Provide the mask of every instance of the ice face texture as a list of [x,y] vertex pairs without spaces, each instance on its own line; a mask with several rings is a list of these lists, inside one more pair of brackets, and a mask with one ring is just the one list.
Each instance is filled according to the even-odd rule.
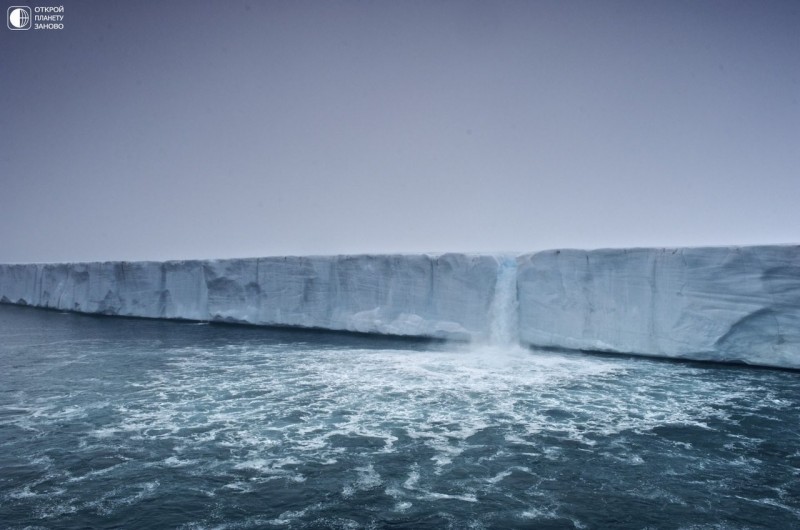
[[89,313],[130,316],[235,322],[262,325],[282,325],[373,333],[467,340],[489,336],[487,312],[493,298],[498,260],[491,256],[446,254],[442,255],[399,255],[308,257],[284,257],[199,261],[80,263],[66,264],[0,265],[0,299],[6,302]]
[[762,246],[752,247],[604,250],[554,250],[519,257],[518,287],[521,341],[529,345],[724,362],[742,362],[759,365],[800,368],[800,246]]
[[800,246],[762,246],[671,249],[554,250],[513,257],[469,254],[290,257],[194,261],[0,265],[0,301],[11,303],[99,314],[291,326],[463,340],[490,340],[534,346],[800,368]]

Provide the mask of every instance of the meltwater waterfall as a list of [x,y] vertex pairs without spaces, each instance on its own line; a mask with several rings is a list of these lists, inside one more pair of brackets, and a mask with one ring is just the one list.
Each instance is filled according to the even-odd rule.
[[[800,458],[796,425],[800,406],[800,380],[797,373],[548,351],[511,346],[404,340],[294,330],[184,324],[145,319],[95,318],[0,304],[0,526],[11,528],[404,528],[435,530],[443,528],[751,528],[797,528],[800,517]],[[483,339],[490,339],[489,311],[495,308],[494,336],[512,339],[513,268],[494,274],[502,260],[493,260],[487,297],[481,307]],[[517,284],[524,318],[525,275],[520,266]]]
[[519,345],[519,321],[517,287],[517,259],[511,256],[498,257],[497,277],[494,294],[490,310],[490,318],[489,341],[492,346],[509,347]]
[[0,302],[93,314],[282,326],[475,342],[507,350],[518,344],[528,348],[547,348],[740,363],[800,370],[800,244],[740,247],[604,249],[588,250],[564,249],[521,254],[417,254],[309,256],[277,256],[260,258],[150,262],[110,262],[31,264],[0,264]]

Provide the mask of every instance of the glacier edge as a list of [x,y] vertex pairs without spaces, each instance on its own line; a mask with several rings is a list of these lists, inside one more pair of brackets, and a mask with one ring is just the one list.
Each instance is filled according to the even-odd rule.
[[513,337],[504,337],[527,346],[714,361],[800,369],[800,245],[735,247],[606,249],[596,250],[554,250],[515,255],[448,254],[320,256],[150,262],[110,262],[38,264],[0,264],[0,302],[95,314],[299,327],[460,340],[489,340],[512,329]]

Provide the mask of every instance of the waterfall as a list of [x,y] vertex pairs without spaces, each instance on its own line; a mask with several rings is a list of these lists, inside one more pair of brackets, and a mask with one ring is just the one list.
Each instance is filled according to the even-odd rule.
[[495,290],[489,314],[490,320],[489,341],[491,345],[509,347],[518,345],[518,320],[519,322],[517,291],[517,265],[516,258],[512,256],[498,257],[499,262]]

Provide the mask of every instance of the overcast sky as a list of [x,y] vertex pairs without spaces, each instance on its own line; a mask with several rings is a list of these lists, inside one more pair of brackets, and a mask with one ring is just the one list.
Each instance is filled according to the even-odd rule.
[[277,1],[154,2],[124,1],[36,2],[30,6],[64,5],[64,30],[11,31],[0,26],[0,262],[165,259],[351,253],[533,250],[568,247],[681,246],[798,242],[800,226],[800,2],[668,1]]

